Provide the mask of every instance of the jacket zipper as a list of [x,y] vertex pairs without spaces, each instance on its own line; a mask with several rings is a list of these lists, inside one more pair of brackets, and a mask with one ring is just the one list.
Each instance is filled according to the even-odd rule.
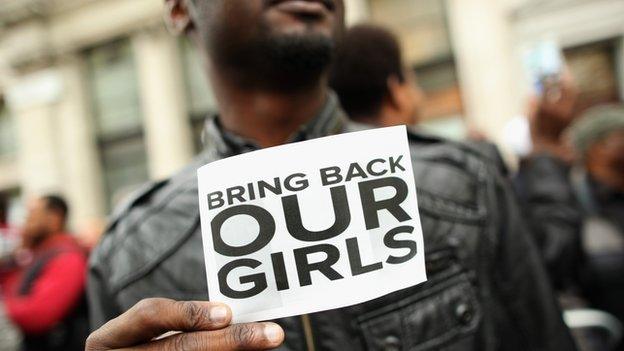
[[302,322],[302,324],[304,331],[305,338],[307,351],[315,351],[316,349],[314,343],[314,337],[310,318],[308,314],[305,314],[301,316]]

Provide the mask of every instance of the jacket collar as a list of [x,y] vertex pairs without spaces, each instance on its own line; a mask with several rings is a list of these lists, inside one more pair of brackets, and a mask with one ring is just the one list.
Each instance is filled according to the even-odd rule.
[[[288,142],[295,142],[322,137],[339,133],[342,129],[346,120],[346,116],[340,107],[335,93],[330,92],[324,105],[319,112],[309,123],[302,125],[300,129],[289,138]],[[240,136],[225,130],[222,128],[218,115],[213,115],[207,119],[202,138],[204,145],[204,151],[215,149],[219,153],[221,157],[227,157],[261,149],[254,141],[246,139]]]

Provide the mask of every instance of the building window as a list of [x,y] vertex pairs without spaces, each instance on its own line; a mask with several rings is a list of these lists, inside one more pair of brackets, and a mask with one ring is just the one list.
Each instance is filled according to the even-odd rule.
[[607,41],[589,44],[564,50],[565,57],[567,62],[580,90],[579,109],[582,110],[603,103],[610,103],[617,102],[620,96],[618,78],[616,58],[617,54],[617,42],[614,40]]
[[186,97],[187,101],[188,111],[194,137],[195,150],[199,152],[202,148],[201,136],[203,131],[205,118],[209,115],[217,112],[217,106],[213,91],[211,87],[200,57],[196,49],[186,38],[180,41],[187,95]]
[[414,68],[419,84],[427,96],[425,104],[423,120],[454,118],[459,118],[463,113],[463,103],[455,64],[453,59],[450,55],[448,58],[414,66]]
[[0,97],[0,159],[13,156],[16,151],[16,143],[14,126],[12,117],[10,116],[9,111],[4,101]]
[[148,179],[148,171],[141,111],[137,74],[131,45],[128,40],[120,40],[90,50],[87,54],[87,59],[90,77],[89,81],[97,136],[104,174],[106,190],[109,195],[108,204],[111,208]]

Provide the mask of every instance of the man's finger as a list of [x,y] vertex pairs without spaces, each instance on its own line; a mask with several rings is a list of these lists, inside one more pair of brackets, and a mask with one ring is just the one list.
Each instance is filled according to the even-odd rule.
[[274,323],[250,323],[248,324],[237,324],[220,330],[208,332],[195,332],[178,334],[137,347],[120,349],[115,351],[159,351],[163,350],[172,351],[221,351],[244,350],[265,350],[277,348],[281,345],[284,339],[284,333],[281,327]]
[[105,325],[93,333],[87,340],[87,351],[96,350],[121,348],[149,342],[154,338],[168,331],[179,331],[190,332],[214,330],[224,328],[231,323],[231,311],[226,305],[210,302],[182,302],[166,299],[144,299],[125,313]]

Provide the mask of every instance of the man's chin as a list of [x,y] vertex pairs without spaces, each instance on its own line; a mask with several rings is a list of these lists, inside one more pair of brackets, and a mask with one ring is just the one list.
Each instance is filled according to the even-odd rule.
[[277,91],[282,90],[289,91],[308,88],[318,81],[331,62],[334,44],[330,36],[315,33],[294,31],[289,33],[282,33],[269,35],[261,42],[256,53],[261,59],[257,61],[253,71],[260,80],[257,85]]
[[326,34],[313,31],[290,30],[282,33],[274,33],[268,36],[266,43],[265,41],[266,48],[271,54],[272,58],[277,60],[281,59],[290,60],[296,58],[303,61],[325,61],[331,59],[331,55],[334,47],[334,42],[331,36]]
[[334,46],[334,35],[329,26],[306,23],[289,19],[277,21],[266,18],[246,40],[239,40],[240,37],[228,36],[229,32],[222,36],[217,36],[220,40],[216,41],[211,54],[219,65],[231,68],[230,72],[234,72],[230,78],[236,80],[242,86],[248,87],[290,90],[300,88],[305,88],[318,81],[331,62]]

